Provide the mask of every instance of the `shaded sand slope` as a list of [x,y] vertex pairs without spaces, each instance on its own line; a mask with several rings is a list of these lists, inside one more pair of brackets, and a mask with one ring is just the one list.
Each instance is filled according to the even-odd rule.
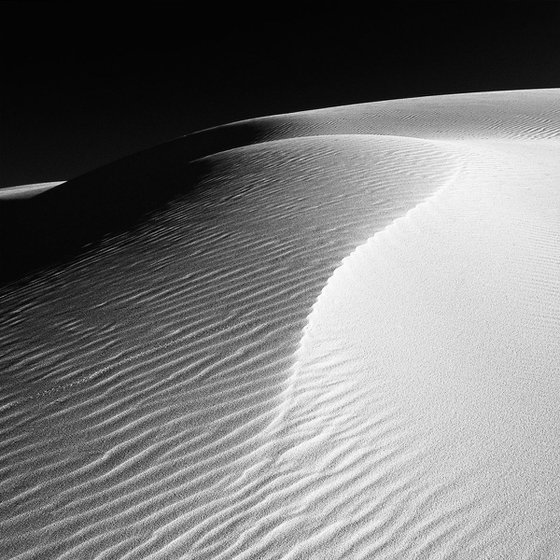
[[[246,462],[233,463],[247,454],[277,411],[305,320],[318,293],[342,258],[367,237],[431,193],[456,171],[456,159],[425,141],[369,137],[337,137],[296,140],[239,149],[212,158],[211,171],[197,195],[180,198],[133,231],[109,238],[72,264],[44,273],[20,289],[6,290],[3,300],[3,427],[5,431],[3,519],[6,551],[88,556],[116,544],[123,551],[138,546],[162,526],[163,545],[170,534],[192,530],[214,511],[208,508],[247,467]],[[179,528],[164,529],[179,518]],[[138,523],[139,532],[129,531],[133,522]]]
[[[43,260],[32,232],[23,240],[2,237],[3,249],[14,264],[20,251],[30,260],[0,291],[0,432],[0,557],[19,558],[553,558],[558,555],[558,382],[560,190],[559,92],[543,90],[401,100],[259,119],[202,132],[117,163],[0,210],[37,225],[51,253]],[[79,224],[79,235],[58,254],[48,243],[65,240]],[[53,221],[45,209],[65,208],[64,216]]]

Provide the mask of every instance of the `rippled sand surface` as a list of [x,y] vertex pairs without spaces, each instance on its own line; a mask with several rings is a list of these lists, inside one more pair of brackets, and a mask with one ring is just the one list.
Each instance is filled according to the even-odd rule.
[[0,199],[2,216],[16,216],[0,240],[9,270],[0,289],[0,558],[172,558],[207,559],[243,558],[554,559],[560,554],[560,90],[526,90],[405,99],[254,119],[194,134],[62,184],[17,189]]

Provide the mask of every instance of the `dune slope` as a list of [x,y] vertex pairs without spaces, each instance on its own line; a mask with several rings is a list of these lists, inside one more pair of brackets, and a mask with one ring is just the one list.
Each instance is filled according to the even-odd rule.
[[[558,465],[560,202],[560,91],[534,90],[399,100],[257,119],[202,132],[52,188],[28,200],[4,201],[3,215],[24,217],[33,232],[18,240],[11,222],[1,241],[9,264],[23,254],[27,262],[0,287],[0,433],[0,557],[15,558],[555,558],[560,552]],[[36,230],[50,251],[46,260]]]

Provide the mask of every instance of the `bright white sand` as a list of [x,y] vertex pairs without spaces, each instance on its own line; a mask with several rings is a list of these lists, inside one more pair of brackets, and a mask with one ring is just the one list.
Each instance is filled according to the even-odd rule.
[[[0,292],[0,496],[0,558],[489,558],[560,558],[560,158],[560,90],[535,90],[397,100],[252,120],[261,142],[205,157],[209,170],[197,194],[180,196],[133,231],[109,237],[68,264],[44,271],[25,285],[4,286]],[[245,123],[223,126],[223,134]]]
[[63,183],[62,181],[57,182],[35,183],[31,184],[0,188],[0,201],[4,200],[21,199],[33,197],[40,193],[48,190]]

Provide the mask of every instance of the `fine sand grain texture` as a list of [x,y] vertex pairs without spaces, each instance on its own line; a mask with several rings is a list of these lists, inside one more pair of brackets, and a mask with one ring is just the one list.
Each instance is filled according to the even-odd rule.
[[0,558],[370,559],[556,559],[560,551],[560,90],[530,90],[405,99],[255,119],[192,134],[62,184],[53,184],[29,198],[8,195],[0,201],[1,249],[8,266],[0,292]]

